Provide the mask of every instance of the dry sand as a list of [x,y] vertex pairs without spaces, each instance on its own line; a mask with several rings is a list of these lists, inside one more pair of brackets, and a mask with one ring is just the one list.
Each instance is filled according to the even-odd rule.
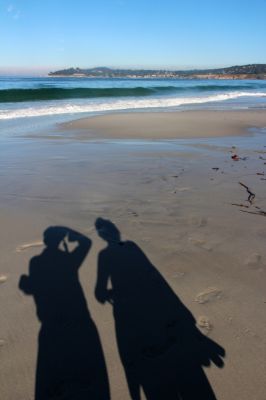
[[[130,142],[86,141],[80,131],[65,140],[24,139],[26,148],[18,153],[16,140],[6,143],[0,162],[1,175],[0,188],[0,216],[1,220],[0,263],[0,377],[1,397],[5,400],[33,400],[40,324],[32,296],[25,295],[17,286],[22,274],[29,274],[29,261],[43,251],[42,233],[48,226],[61,225],[77,230],[92,239],[92,246],[80,269],[79,278],[92,318],[97,326],[105,358],[112,400],[129,400],[130,396],[117,345],[114,324],[113,305],[109,303],[101,304],[96,300],[94,292],[97,276],[98,253],[106,246],[93,227],[98,216],[110,220],[119,228],[123,239],[137,243],[186,308],[192,313],[201,332],[225,349],[224,368],[217,368],[213,363],[204,369],[217,400],[264,400],[266,388],[266,323],[265,302],[266,255],[265,244],[266,178],[266,165],[265,134],[221,139],[160,142]],[[231,114],[239,119],[240,113],[196,113],[197,120],[186,122],[203,128],[206,115],[211,116],[212,126],[218,121],[229,120],[233,135],[240,133],[244,126],[251,126],[251,115],[254,127],[264,125],[265,112],[242,113],[241,127],[233,128]],[[73,122],[71,128],[84,127],[91,123],[103,128],[103,137],[108,136],[107,121],[121,121],[128,126],[139,118],[148,121],[148,114],[131,115],[127,125],[126,115],[99,117],[86,121]],[[73,336],[65,350],[65,355],[79,347],[79,337]],[[180,114],[154,114],[153,118],[174,120],[185,118]],[[256,196],[251,205],[246,189],[238,183],[245,183]],[[166,370],[164,355],[159,355],[154,362]],[[242,159],[234,162],[231,157],[236,152]],[[137,285],[131,289],[137,295],[140,289]],[[48,286],[54,277],[52,273],[47,278]],[[196,128],[190,135],[199,135]],[[146,127],[147,137],[151,131]],[[134,312],[141,313],[141,307]]]
[[195,111],[173,112],[160,112],[126,113],[112,114],[77,120],[63,125],[62,129],[77,130],[81,130],[86,131],[88,136],[93,137],[116,138],[138,138],[147,139],[178,138],[195,138],[239,135],[247,132],[249,128],[260,127],[266,127],[266,112],[263,110],[244,110],[240,111]]

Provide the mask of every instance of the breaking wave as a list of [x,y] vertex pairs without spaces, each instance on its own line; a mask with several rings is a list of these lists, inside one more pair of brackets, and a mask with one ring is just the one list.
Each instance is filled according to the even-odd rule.
[[83,87],[79,88],[71,88],[49,87],[4,89],[0,90],[0,103],[5,103],[9,102],[16,103],[23,102],[76,99],[105,98],[128,97],[137,97],[156,96],[168,94],[193,92],[211,92],[215,91],[224,92],[235,90],[241,91],[242,90],[257,89],[256,83],[235,85],[222,84],[218,85],[214,84],[194,84],[183,86],[159,86],[137,87],[99,88],[87,88]]
[[[28,106],[24,104],[23,107],[14,109],[0,109],[0,120],[5,120],[19,118],[35,117],[42,116],[66,114],[91,113],[98,112],[137,109],[177,107],[184,105],[203,104],[203,103],[223,101],[244,97],[266,97],[266,92],[230,92],[206,96],[180,97],[168,97],[123,99],[102,100],[89,100],[85,103],[67,103],[59,101],[55,102],[50,102],[46,104],[30,105]],[[109,89],[112,91],[122,90],[120,89]],[[145,88],[134,88],[140,90],[145,90]],[[132,91],[132,89],[124,89],[128,91]],[[98,91],[103,89],[92,89]],[[70,91],[74,89],[66,89]]]

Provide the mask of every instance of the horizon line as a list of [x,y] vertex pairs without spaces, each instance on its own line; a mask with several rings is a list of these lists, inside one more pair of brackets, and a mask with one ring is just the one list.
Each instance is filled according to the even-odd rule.
[[59,70],[63,70],[72,68],[79,69],[87,69],[106,68],[122,70],[124,69],[137,70],[141,69],[146,70],[151,70],[182,71],[197,70],[216,69],[232,67],[236,66],[259,65],[264,65],[264,63],[255,63],[241,64],[227,64],[205,65],[186,65],[174,66],[166,65],[162,66],[140,65],[122,65],[118,66],[112,65],[80,66],[49,66],[31,67],[27,66],[17,67],[13,66],[7,67],[0,67],[0,75],[8,76],[21,75],[25,74],[26,75],[47,75],[51,72],[55,72]]

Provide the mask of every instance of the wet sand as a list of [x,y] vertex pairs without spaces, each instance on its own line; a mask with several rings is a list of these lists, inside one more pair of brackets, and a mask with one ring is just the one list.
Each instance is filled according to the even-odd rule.
[[[79,270],[78,278],[92,319],[97,329],[105,360],[112,399],[119,400],[130,399],[127,381],[118,351],[112,302],[101,303],[95,296],[99,252],[106,247],[106,242],[99,236],[94,223],[99,217],[113,221],[121,234],[121,240],[134,242],[168,285],[179,301],[194,317],[198,331],[225,349],[224,368],[218,368],[212,361],[210,367],[203,367],[217,399],[265,400],[266,352],[265,282],[266,274],[265,226],[266,196],[266,165],[265,130],[253,136],[248,135],[222,138],[162,141],[106,140],[85,140],[88,121],[78,121],[71,124],[72,134],[57,140],[52,137],[14,138],[2,143],[0,194],[1,239],[0,244],[0,350],[1,354],[0,381],[2,399],[34,399],[34,391],[40,323],[32,294],[26,295],[18,286],[22,275],[29,276],[29,261],[44,250],[43,233],[49,226],[64,226],[79,232],[91,239],[92,245]],[[166,368],[166,358],[176,347],[170,348],[148,349],[152,362]],[[72,354],[83,342],[68,333],[66,337],[70,339],[64,353]],[[118,121],[120,116],[95,117],[92,122],[112,120]],[[243,126],[250,126],[244,116],[245,124],[229,132],[233,135],[239,134]],[[251,112],[259,117],[254,126],[262,126],[264,115]],[[244,183],[256,197],[248,202],[249,193],[239,182]],[[53,271],[46,277],[48,287],[54,279]],[[131,289],[134,297],[140,293],[136,284]],[[143,309],[130,308],[135,317]],[[83,123],[85,132],[73,129]],[[69,242],[69,252],[78,243]],[[234,153],[240,157],[239,162],[232,159]],[[139,114],[130,118],[148,118]],[[193,130],[190,135],[197,135],[199,131]],[[117,318],[116,328],[122,323]],[[102,137],[108,137],[107,128]]]
[[116,138],[168,139],[179,138],[196,138],[239,135],[247,133],[249,128],[261,128],[266,127],[266,112],[263,110],[221,111],[204,111],[165,112],[122,113],[105,115],[76,120],[62,125],[62,130],[80,130],[86,133],[87,137]]

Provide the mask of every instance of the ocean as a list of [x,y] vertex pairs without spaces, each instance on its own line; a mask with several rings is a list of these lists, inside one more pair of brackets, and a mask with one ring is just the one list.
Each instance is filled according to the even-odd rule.
[[109,79],[42,77],[0,77],[0,121],[12,121],[20,126],[26,123],[25,120],[37,122],[38,117],[40,121],[61,122],[76,118],[86,117],[100,113],[119,111],[148,111],[155,110],[166,111],[190,109],[233,109],[266,108],[266,81],[260,80],[205,80],[175,79]]

